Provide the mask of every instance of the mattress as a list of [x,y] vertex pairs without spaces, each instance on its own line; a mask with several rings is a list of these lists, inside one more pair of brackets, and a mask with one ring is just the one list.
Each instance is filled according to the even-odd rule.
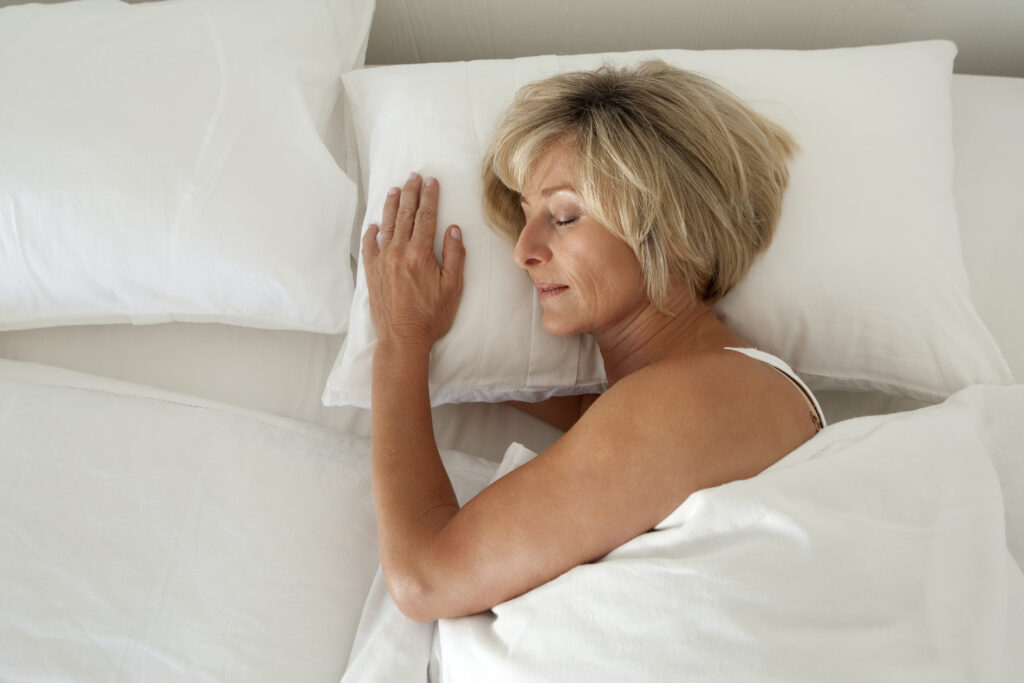
[[[293,331],[267,330],[217,324],[170,323],[154,325],[99,325],[0,332],[0,357],[36,362],[151,386],[309,422],[329,429],[369,435],[369,411],[350,407],[324,407],[321,402],[322,389],[345,336]],[[1018,260],[1024,253],[1024,200],[1018,191],[1024,184],[1024,132],[1018,124],[1024,117],[1024,80],[986,76],[955,75],[952,84],[956,164],[954,189],[960,223],[963,252],[977,309],[1000,345],[1016,377],[1024,377],[1024,310],[1007,299],[1007,293],[1021,290]],[[560,436],[557,430],[504,404],[460,404],[435,407],[435,431],[439,446],[498,460],[513,440],[540,451]],[[861,415],[895,412],[925,405],[912,399],[871,392],[824,391],[819,396],[829,423]]]

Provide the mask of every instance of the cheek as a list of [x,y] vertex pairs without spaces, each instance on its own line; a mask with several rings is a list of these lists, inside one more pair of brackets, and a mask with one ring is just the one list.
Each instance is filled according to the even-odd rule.
[[629,248],[624,244],[616,242],[612,248],[605,249],[602,259],[604,266],[601,271],[595,274],[598,279],[598,284],[602,283],[618,294],[618,298],[628,299],[635,304],[641,299],[646,300],[642,275],[639,263]]
[[586,224],[567,232],[557,245],[556,253],[559,257],[561,271],[568,277],[578,296],[576,304],[590,310],[616,314],[647,303],[646,292],[639,263],[629,246],[609,233],[603,226]]
[[611,280],[618,295],[617,299],[622,306],[631,310],[643,306],[647,301],[646,293],[640,273],[639,267],[625,267],[617,272],[617,276]]
[[591,259],[584,263],[578,263],[575,272],[575,284],[582,303],[589,310],[617,314],[632,310],[645,304],[647,299],[639,265],[629,252],[626,259],[620,254],[607,254],[605,259]]

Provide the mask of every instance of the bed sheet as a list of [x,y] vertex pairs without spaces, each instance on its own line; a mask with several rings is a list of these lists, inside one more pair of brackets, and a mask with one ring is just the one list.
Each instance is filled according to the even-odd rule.
[[[341,677],[366,595],[379,564],[370,480],[369,440],[260,412],[57,368],[0,360],[0,681],[43,681],[336,682]],[[452,451],[440,452],[462,501],[490,479],[495,463]]]
[[[368,435],[370,422],[367,411],[354,408],[326,408],[320,404],[321,392],[343,337],[300,332],[261,330],[215,324],[172,323],[148,326],[109,325],[55,328],[0,333],[0,357],[32,361],[135,382],[314,423],[328,428]],[[955,189],[965,258],[978,310],[1000,344],[1015,375],[1024,379],[1024,309],[1007,299],[1007,293],[1024,290],[1024,278],[1017,262],[1024,253],[1024,200],[1018,188],[1024,187],[1024,131],[1018,124],[1024,117],[1024,79],[958,75],[953,77],[954,141],[957,158]],[[505,405],[464,404],[435,408],[435,429],[439,446],[499,460],[509,442],[516,441],[540,451],[556,439],[560,432]],[[918,401],[876,393],[821,392],[819,396],[829,422],[861,415],[893,412],[923,406]],[[354,162],[351,156],[336,152],[335,157],[346,166]],[[332,141],[339,148],[343,136]]]
[[[959,391],[940,405],[897,415],[872,416],[835,423],[755,477],[695,492],[661,523],[594,562],[577,567],[535,589],[475,616],[423,624],[405,619],[394,604],[378,571],[364,609],[343,683],[391,681],[642,681],[1020,681],[1024,656],[1018,644],[1024,636],[1024,487],[1024,385],[1007,387],[975,386]],[[514,443],[493,476],[499,477],[532,459],[534,454]]]

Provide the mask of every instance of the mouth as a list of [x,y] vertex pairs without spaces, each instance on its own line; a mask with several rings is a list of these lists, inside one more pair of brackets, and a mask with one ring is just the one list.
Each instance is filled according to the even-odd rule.
[[539,295],[540,300],[542,300],[556,296],[568,290],[568,286],[557,284],[541,283],[536,285]]

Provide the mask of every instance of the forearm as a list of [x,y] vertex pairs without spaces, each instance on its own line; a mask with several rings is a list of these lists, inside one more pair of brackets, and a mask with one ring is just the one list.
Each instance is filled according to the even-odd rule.
[[430,545],[447,522],[458,510],[458,503],[434,441],[428,389],[429,346],[379,346],[374,354],[371,452],[373,489],[378,522],[378,534],[382,566],[396,602],[422,599],[422,593],[430,590],[425,563],[429,561]]

